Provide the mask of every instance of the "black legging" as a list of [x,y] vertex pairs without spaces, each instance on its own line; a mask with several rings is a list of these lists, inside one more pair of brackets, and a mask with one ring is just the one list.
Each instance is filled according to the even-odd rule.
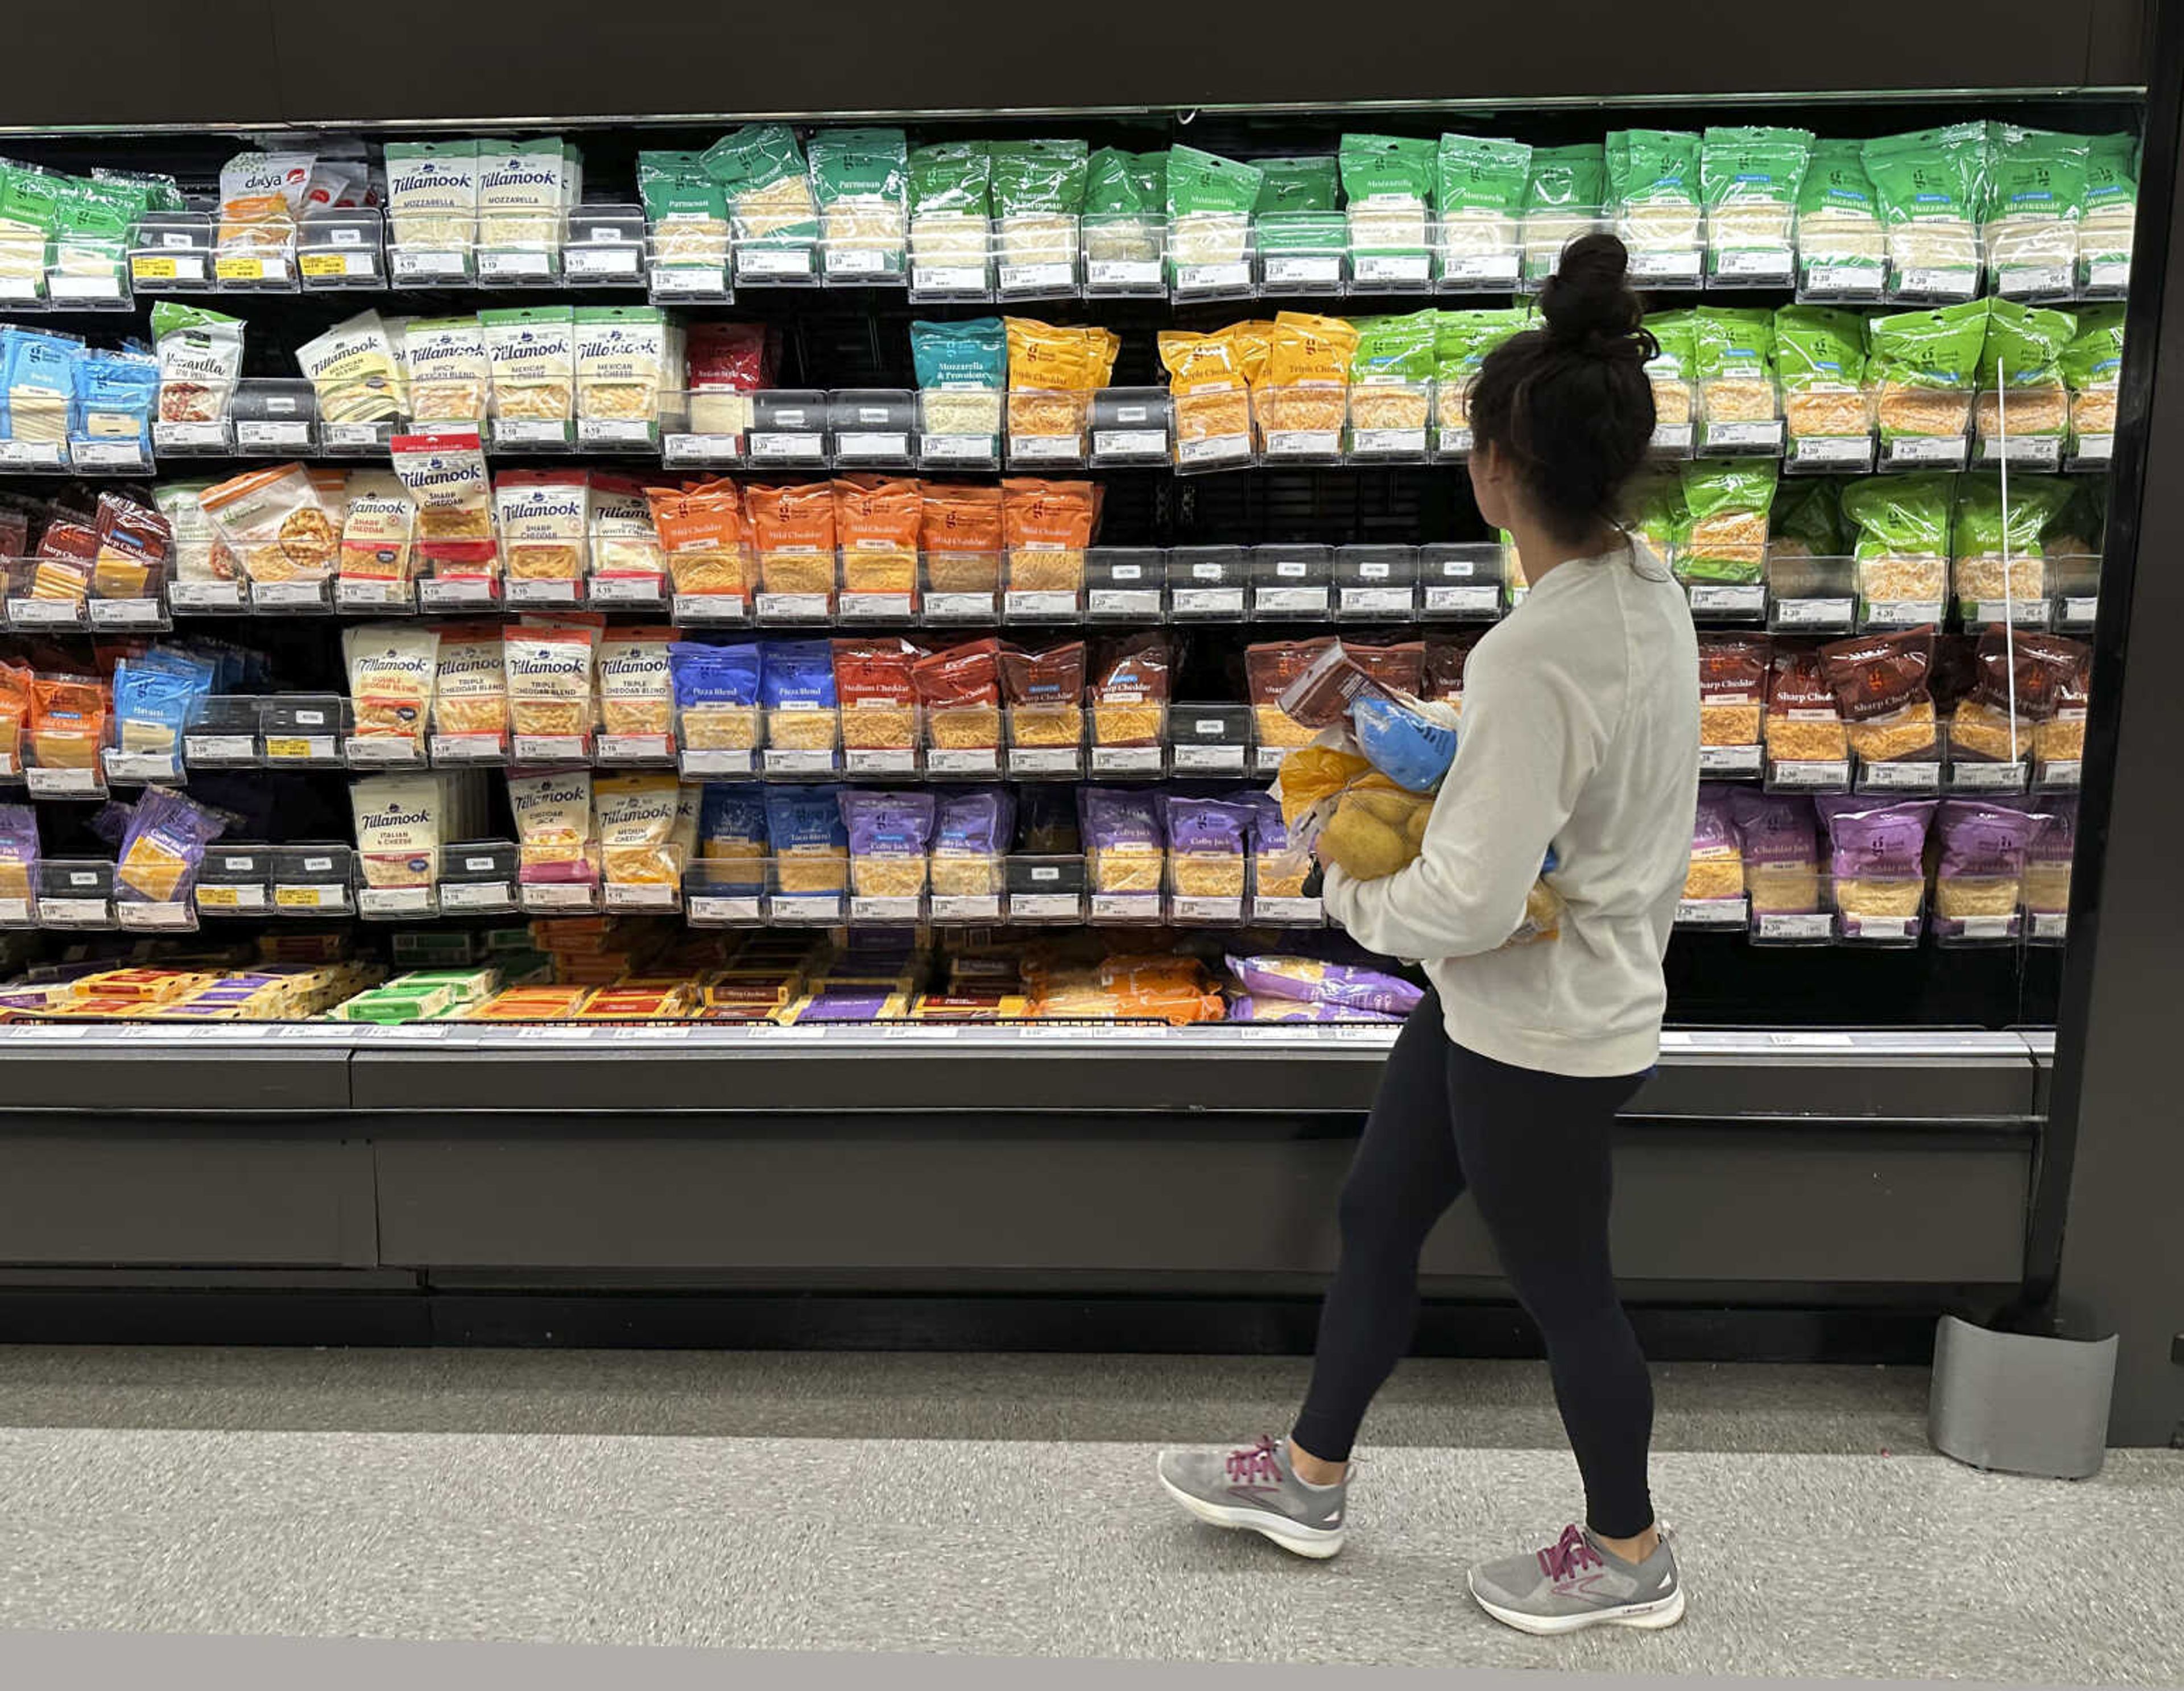
[[1438,996],[1429,993],[1406,1024],[1392,1051],[1340,1203],[1342,1256],[1323,1312],[1312,1382],[1293,1437],[1304,1451],[1327,1461],[1347,1460],[1368,1403],[1408,1347],[1416,1325],[1419,1252],[1434,1224],[1468,1188],[1473,1192],[1509,1280],[1545,1337],[1557,1403],[1586,1488],[1588,1525],[1606,1538],[1636,1538],[1654,1522],[1646,1475],[1653,1403],[1646,1364],[1616,1292],[1609,1253],[1612,1119],[1645,1077],[1573,1078],[1507,1066],[1465,1049],[1447,1038]]

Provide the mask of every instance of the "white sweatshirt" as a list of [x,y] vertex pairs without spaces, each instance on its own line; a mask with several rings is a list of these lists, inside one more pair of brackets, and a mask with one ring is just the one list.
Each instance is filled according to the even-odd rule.
[[[1363,946],[1384,955],[1423,962],[1442,1002],[1449,1038],[1475,1052],[1515,1067],[1581,1077],[1638,1074],[1657,1061],[1666,995],[1663,963],[1688,867],[1696,795],[1699,730],[1696,643],[1686,601],[1665,566],[1639,541],[1631,552],[1564,562],[1547,573],[1513,614],[1481,639],[1468,661],[1457,754],[1434,807],[1418,859],[1392,877],[1360,881],[1330,866],[1323,880],[1326,909]],[[1499,950],[1522,923],[1527,896],[1551,844],[1560,865],[1547,879],[1568,906],[1557,939]]]

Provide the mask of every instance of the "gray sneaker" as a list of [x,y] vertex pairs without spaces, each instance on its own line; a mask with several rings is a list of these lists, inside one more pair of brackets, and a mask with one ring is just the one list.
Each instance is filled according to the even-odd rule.
[[1468,1586],[1476,1600],[1493,1617],[1527,1633],[1551,1636],[1605,1624],[1662,1629],[1676,1624],[1685,1613],[1685,1597],[1667,1534],[1644,1562],[1633,1564],[1607,1550],[1586,1530],[1571,1524],[1557,1543],[1535,1553],[1484,1564],[1471,1571]]
[[1160,1455],[1157,1471],[1162,1486],[1185,1510],[1202,1521],[1223,1528],[1257,1532],[1287,1550],[1310,1559],[1330,1559],[1342,1548],[1347,1481],[1326,1487],[1308,1487],[1290,1471],[1285,1442],[1262,1436],[1255,1446],[1223,1455],[1212,1453],[1167,1451]]

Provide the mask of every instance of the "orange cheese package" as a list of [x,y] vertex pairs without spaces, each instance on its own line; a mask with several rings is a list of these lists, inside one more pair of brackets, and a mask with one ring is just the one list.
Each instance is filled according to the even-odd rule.
[[1109,384],[1121,338],[1112,332],[1100,327],[1061,327],[1022,318],[1004,319],[1008,351],[1008,427],[1011,438],[1078,437],[1087,426],[1090,394]]
[[1012,478],[1004,482],[1004,537],[1008,559],[1010,589],[1018,591],[1079,591],[1084,587],[1085,553],[1095,533],[1100,500],[1099,488],[1090,483]]
[[86,677],[38,675],[31,682],[27,746],[30,759],[42,767],[95,769],[98,764],[110,710],[110,699],[104,685]]
[[1243,442],[1240,450],[1248,451],[1251,424],[1249,389],[1241,347],[1229,331],[1206,334],[1164,330],[1158,337],[1158,353],[1169,376],[1178,454],[1184,461],[1220,453],[1219,443]]
[[920,539],[928,589],[941,593],[994,593],[999,591],[1004,540],[1003,489],[992,486],[971,486],[933,483],[922,488]]
[[770,486],[754,483],[744,489],[746,511],[757,561],[760,586],[768,594],[824,597],[831,611],[836,583],[837,537],[833,494],[830,483],[805,485]]
[[682,487],[650,487],[645,490],[658,544],[677,594],[748,599],[753,586],[750,552],[737,484],[720,478]]
[[922,519],[922,495],[916,480],[856,476],[837,478],[833,483],[836,533],[841,562],[841,589],[847,593],[916,598]]
[[1262,435],[1313,434],[1338,436],[1346,421],[1348,373],[1359,338],[1356,327],[1343,320],[1301,313],[1280,313],[1269,336],[1264,367],[1253,386],[1255,421]]

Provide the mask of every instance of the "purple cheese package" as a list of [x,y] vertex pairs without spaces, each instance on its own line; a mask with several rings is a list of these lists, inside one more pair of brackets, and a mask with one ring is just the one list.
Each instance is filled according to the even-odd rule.
[[1973,800],[1947,800],[1939,806],[1935,822],[1940,848],[1933,928],[1938,938],[2015,936],[2029,848],[2048,823],[2044,814],[2003,803]]
[[1243,856],[1256,819],[1253,807],[1246,802],[1160,795],[1161,812],[1169,849],[1179,854],[1215,853]]
[[1830,864],[1842,932],[1847,937],[1914,937],[1923,904],[1925,849],[1936,801],[1926,800],[1880,803],[1862,795],[1830,795],[1818,801],[1830,840]]
[[922,857],[928,849],[934,823],[935,800],[931,793],[851,790],[840,793],[839,802],[851,857]]
[[1006,790],[950,795],[940,798],[933,830],[933,849],[938,855],[995,857],[1006,852],[1013,833],[1014,811],[1013,797]]
[[1812,914],[1819,909],[1820,852],[1817,820],[1810,798],[1797,794],[1770,794],[1740,789],[1731,794],[1731,815],[1741,845],[1746,885],[1756,914]]
[[1401,1024],[1402,1016],[1380,1012],[1349,1008],[1338,1004],[1279,997],[1245,996],[1231,1000],[1226,1019],[1233,1023]]
[[1284,953],[1227,956],[1227,967],[1251,996],[1288,1000],[1398,1017],[1406,1016],[1423,1001],[1424,990],[1397,976],[1372,969]]

